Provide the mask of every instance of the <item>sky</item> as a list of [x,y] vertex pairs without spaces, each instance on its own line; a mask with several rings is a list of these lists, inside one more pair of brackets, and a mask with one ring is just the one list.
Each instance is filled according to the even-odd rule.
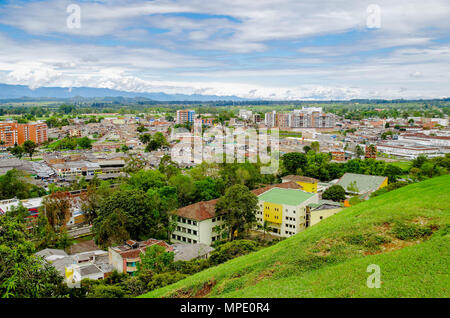
[[393,1],[361,0],[184,0],[143,1],[127,0],[68,1],[64,0],[16,1],[0,1],[0,83],[28,86],[33,89],[40,87],[97,87],[134,92],[156,92],[228,96],[232,95],[244,98],[278,100],[342,100],[360,98],[409,99],[450,97],[450,0],[397,0]]

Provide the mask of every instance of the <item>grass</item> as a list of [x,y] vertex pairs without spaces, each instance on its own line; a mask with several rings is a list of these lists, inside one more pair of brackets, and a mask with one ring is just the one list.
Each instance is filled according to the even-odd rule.
[[[191,276],[172,285],[150,292],[142,297],[182,297],[199,295],[209,297],[450,297],[449,257],[450,243],[449,236],[450,224],[450,174],[407,186],[374,198],[347,209],[298,234],[275,245],[229,261]],[[365,272],[370,264],[377,264],[381,270],[381,288],[368,288],[366,282],[371,273]]]
[[409,169],[411,166],[411,161],[398,161],[394,162],[390,162],[387,164],[391,164],[400,168],[405,171],[409,170]]

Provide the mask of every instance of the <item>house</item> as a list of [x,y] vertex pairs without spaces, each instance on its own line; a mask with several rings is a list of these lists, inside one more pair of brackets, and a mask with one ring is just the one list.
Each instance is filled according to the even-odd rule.
[[137,269],[137,263],[141,262],[140,255],[141,253],[145,253],[146,249],[151,246],[156,244],[161,246],[165,248],[167,252],[173,252],[173,247],[166,243],[166,242],[154,239],[147,239],[149,240],[139,242],[132,240],[126,241],[124,245],[116,246],[108,248],[108,253],[109,263],[120,273],[127,273],[133,276]]
[[319,203],[313,203],[309,205],[310,209],[309,216],[307,213],[307,227],[312,226],[318,223],[324,219],[335,214],[339,212],[343,209],[340,203],[329,200],[319,200]]
[[258,200],[259,210],[256,215],[259,230],[263,228],[265,222],[267,222],[268,230],[271,234],[283,237],[289,237],[303,230],[307,227],[306,220],[308,205],[312,203],[318,203],[318,195],[313,193],[306,192],[299,189],[286,189],[274,187],[258,196]]
[[[194,244],[200,243],[210,245],[215,241],[220,239],[220,234],[216,231],[217,227],[224,227],[223,216],[216,215],[215,206],[217,199],[199,202],[179,209],[171,213],[177,218],[177,225],[174,232],[172,234],[171,239],[176,242]],[[255,195],[259,195],[275,187],[297,189],[301,189],[301,186],[294,182],[280,183],[282,184],[271,185],[261,188],[253,190],[252,191]]]
[[312,178],[303,176],[293,175],[289,175],[281,178],[283,183],[288,182],[295,182],[301,186],[304,191],[313,193],[317,193],[317,187],[319,180]]
[[97,250],[69,255],[64,250],[58,249],[48,249],[48,248],[35,253],[35,255],[41,258],[45,261],[53,266],[60,274],[62,276],[69,287],[79,287],[81,280],[87,278],[96,280],[105,278],[113,271],[113,267],[108,262],[107,252],[102,250]]
[[388,177],[380,176],[367,175],[351,173],[345,173],[339,180],[336,184],[343,187],[347,193],[352,194],[357,194],[359,195],[364,194],[371,193],[388,185]]

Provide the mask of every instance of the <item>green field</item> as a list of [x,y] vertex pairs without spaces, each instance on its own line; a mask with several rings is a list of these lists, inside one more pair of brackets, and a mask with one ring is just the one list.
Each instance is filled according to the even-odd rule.
[[390,162],[387,164],[391,164],[400,168],[403,170],[408,170],[411,166],[411,161],[397,161],[395,162]]
[[[143,297],[220,297],[450,297],[450,241],[449,237],[450,221],[450,174],[407,186],[374,198],[347,209],[298,234],[275,245],[203,271],[176,283],[143,295]],[[370,264],[379,265],[381,272],[381,288],[368,288],[366,282],[371,273],[365,272]]]

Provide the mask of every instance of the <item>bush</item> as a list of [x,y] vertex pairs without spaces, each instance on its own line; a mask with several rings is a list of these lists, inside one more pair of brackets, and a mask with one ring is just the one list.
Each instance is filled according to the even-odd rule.
[[258,246],[256,242],[248,240],[234,240],[236,241],[229,242],[219,246],[216,250],[211,253],[209,260],[212,265],[216,265],[227,261],[236,257],[244,255],[257,250]]
[[338,202],[345,200],[345,191],[343,187],[339,185],[334,185],[332,186],[323,192],[322,198],[326,200],[330,200]]
[[395,223],[391,232],[391,234],[392,234],[399,239],[404,240],[414,240],[422,238],[428,236],[432,234],[432,229],[430,226],[424,227],[414,224],[409,224],[397,222],[398,223]]

